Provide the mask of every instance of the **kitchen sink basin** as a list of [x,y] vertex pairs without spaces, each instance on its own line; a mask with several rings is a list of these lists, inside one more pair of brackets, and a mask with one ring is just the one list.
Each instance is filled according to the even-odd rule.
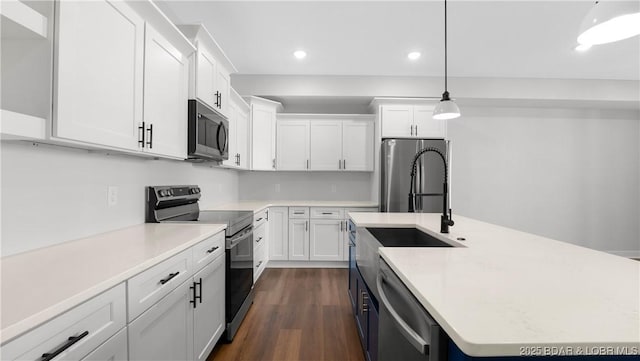
[[366,228],[371,235],[379,241],[382,246],[387,247],[453,247],[453,246],[415,228]]

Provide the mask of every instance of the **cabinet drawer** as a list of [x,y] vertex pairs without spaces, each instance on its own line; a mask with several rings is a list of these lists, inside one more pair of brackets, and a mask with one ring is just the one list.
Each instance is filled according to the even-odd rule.
[[344,209],[340,208],[328,208],[312,207],[310,211],[310,218],[317,219],[343,219],[345,214]]
[[125,285],[122,283],[55,318],[3,346],[2,355],[2,360],[41,360],[43,354],[60,352],[54,359],[80,360],[126,325],[126,304]]
[[261,274],[267,263],[267,252],[268,248],[265,243],[256,248],[254,254],[254,284],[258,279],[259,275]]
[[354,207],[350,208],[345,208],[344,211],[344,218],[348,218],[348,213],[351,212],[379,212],[379,209],[374,207],[359,208],[355,208]]
[[209,262],[225,252],[225,233],[223,231],[193,246],[193,253],[194,273],[196,272],[209,263]]
[[127,281],[128,301],[128,321],[130,322],[155,303],[191,276],[192,268],[192,247],[182,252],[141,273]]
[[254,228],[253,238],[254,244],[254,249],[256,249],[260,246],[266,243],[267,235],[267,228],[266,224],[261,226],[257,228]]
[[289,218],[309,218],[309,207],[289,207]]
[[268,213],[268,209],[264,209],[264,210],[258,212],[254,214],[254,221],[253,223],[254,229],[267,222]]
[[123,327],[118,333],[96,349],[83,359],[82,361],[128,361],[127,334],[127,329]]

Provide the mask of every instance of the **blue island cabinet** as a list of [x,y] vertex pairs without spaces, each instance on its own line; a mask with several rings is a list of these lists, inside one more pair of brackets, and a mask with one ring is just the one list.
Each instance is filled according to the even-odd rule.
[[357,267],[355,257],[355,228],[351,223],[350,228],[354,230],[353,235],[350,231],[349,250],[349,294],[356,323],[360,339],[367,361],[378,361],[378,304],[372,296]]
[[[624,361],[639,360],[640,358],[637,354],[637,350],[635,350],[634,355],[600,355],[596,354],[590,355],[553,355],[553,351],[547,357],[546,353],[541,353],[541,355],[531,356],[500,356],[482,357],[466,355],[450,338],[449,340],[448,355],[448,361],[521,361],[524,359],[533,360],[548,361],[550,360],[557,361]],[[524,350],[525,353],[529,351]]]

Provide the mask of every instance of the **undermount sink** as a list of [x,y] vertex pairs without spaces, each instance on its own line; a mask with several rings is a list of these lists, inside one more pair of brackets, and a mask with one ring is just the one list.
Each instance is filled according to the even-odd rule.
[[382,246],[387,247],[453,247],[453,246],[415,228],[367,228],[371,235],[379,241]]

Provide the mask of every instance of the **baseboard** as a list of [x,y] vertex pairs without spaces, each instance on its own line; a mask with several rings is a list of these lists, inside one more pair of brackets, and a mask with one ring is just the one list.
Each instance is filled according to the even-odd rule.
[[266,267],[269,268],[348,268],[348,261],[276,261],[270,260]]
[[639,259],[640,259],[640,250],[636,250],[638,251],[605,251],[605,252],[616,255],[628,258]]

